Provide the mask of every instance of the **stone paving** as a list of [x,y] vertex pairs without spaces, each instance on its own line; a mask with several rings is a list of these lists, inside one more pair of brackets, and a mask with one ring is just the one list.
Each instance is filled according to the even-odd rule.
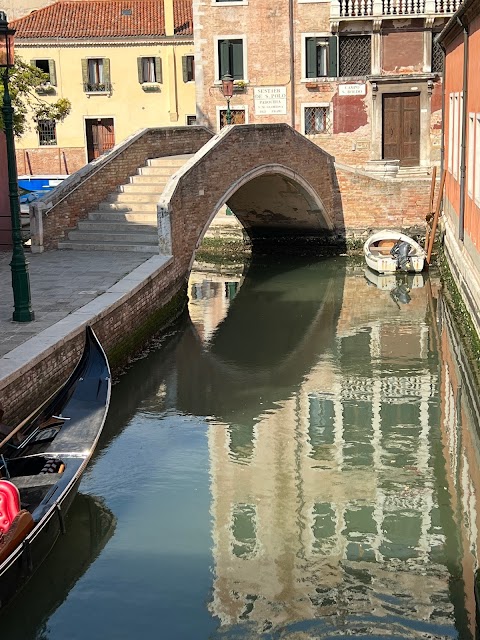
[[151,257],[152,255],[138,252],[78,251],[58,250],[34,255],[27,251],[26,256],[29,266],[32,307],[35,314],[35,320],[27,323],[19,323],[11,321],[13,310],[13,297],[10,266],[11,252],[0,252],[0,358],[49,327],[90,302]]

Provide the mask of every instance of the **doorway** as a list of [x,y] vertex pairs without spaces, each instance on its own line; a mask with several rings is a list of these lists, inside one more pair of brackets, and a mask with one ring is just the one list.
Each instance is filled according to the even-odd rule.
[[85,124],[86,130],[87,152],[87,161],[90,162],[98,157],[110,149],[115,145],[114,126],[113,118],[97,118],[93,119],[86,119]]
[[395,93],[383,95],[383,159],[400,159],[400,166],[418,166],[420,162],[420,93]]

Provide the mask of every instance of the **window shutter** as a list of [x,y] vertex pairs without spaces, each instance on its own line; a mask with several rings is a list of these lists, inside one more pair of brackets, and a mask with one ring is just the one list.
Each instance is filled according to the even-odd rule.
[[220,80],[226,73],[231,73],[230,66],[230,43],[227,39],[223,41],[220,41],[219,45],[220,49],[220,66],[219,70]]
[[88,65],[88,61],[87,59],[83,59],[81,60],[82,72],[82,79],[84,86],[84,90],[86,91],[87,90],[87,86],[89,82]]
[[338,77],[338,38],[335,36],[333,36],[328,38],[329,44],[329,68],[328,73],[329,77]]
[[110,61],[108,58],[104,58],[103,61],[103,73],[104,71],[103,80],[104,84],[109,85],[110,85],[111,81],[110,76]]
[[36,67],[36,59],[32,60],[30,60],[30,66],[35,67]]
[[188,55],[187,58],[187,67],[188,79],[192,81],[195,80],[194,69],[194,56],[192,55]]
[[230,43],[232,44],[232,61],[233,73],[231,72],[233,76],[234,80],[239,80],[244,78],[243,59],[243,41]]
[[143,61],[141,57],[137,57],[137,62],[138,81],[141,85],[144,81],[143,74]]
[[55,61],[51,59],[48,60],[49,71],[50,83],[54,86],[58,85],[57,84],[56,73]]
[[156,83],[161,83],[163,82],[162,71],[162,60],[160,57],[155,57],[155,61]]
[[316,64],[317,55],[316,46],[316,38],[306,38],[306,44],[305,42],[306,50],[306,78],[315,78],[317,73]]
[[184,83],[188,82],[188,56],[182,56],[182,67],[183,79]]

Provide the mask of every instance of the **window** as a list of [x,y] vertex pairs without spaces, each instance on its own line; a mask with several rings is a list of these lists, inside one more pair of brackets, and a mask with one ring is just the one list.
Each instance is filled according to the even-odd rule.
[[219,73],[218,80],[221,80],[225,74],[230,74],[234,80],[244,79],[243,48],[243,39],[226,39],[218,41],[218,54],[219,66],[218,64]]
[[37,125],[37,129],[39,134],[39,145],[42,146],[57,145],[56,130],[56,122],[53,120],[39,120]]
[[162,83],[162,75],[161,58],[155,57],[141,57],[137,59],[138,77],[139,84],[150,83]]
[[304,131],[305,135],[328,134],[332,133],[332,125],[331,110],[330,103],[326,105],[322,105],[308,106],[304,108],[304,123],[305,121]]
[[474,194],[473,190],[474,184],[474,162],[475,158],[474,154],[475,150],[475,114],[471,113],[469,115],[468,144],[468,164],[467,185],[468,193],[472,199]]
[[474,185],[475,203],[480,207],[480,114],[476,114],[476,123],[475,130],[476,128],[475,136],[476,140],[475,149],[475,174]]
[[48,76],[47,82],[54,86],[57,86],[56,76],[55,61],[50,59],[37,59],[30,62],[31,66],[36,67]]
[[186,124],[189,125],[196,125],[196,115],[187,115],[186,118]]
[[364,76],[371,73],[371,39],[370,35],[357,35],[355,36],[345,36],[339,38],[339,71],[338,75],[341,77],[360,76]]
[[454,109],[453,136],[453,176],[457,179],[458,173],[459,151],[459,94],[454,94]]
[[182,61],[183,81],[186,82],[194,81],[195,77],[194,56],[192,55],[182,56]]
[[92,58],[82,60],[82,69],[84,92],[109,93],[111,90],[110,75],[110,61],[106,58]]
[[449,99],[449,114],[448,137],[448,169],[451,174],[453,171],[453,133],[454,111],[454,94],[450,94]]
[[306,78],[337,77],[337,37],[317,37],[313,36],[305,38],[305,62],[306,60],[305,75]]

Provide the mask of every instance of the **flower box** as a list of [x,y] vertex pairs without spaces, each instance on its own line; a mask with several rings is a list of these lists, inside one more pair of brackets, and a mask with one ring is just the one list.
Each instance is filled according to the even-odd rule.
[[157,83],[149,82],[145,82],[141,84],[143,91],[150,92],[156,92],[160,91],[160,85]]
[[46,82],[41,84],[36,87],[35,88],[36,93],[40,95],[44,95],[53,94],[55,93],[55,88],[50,82]]

